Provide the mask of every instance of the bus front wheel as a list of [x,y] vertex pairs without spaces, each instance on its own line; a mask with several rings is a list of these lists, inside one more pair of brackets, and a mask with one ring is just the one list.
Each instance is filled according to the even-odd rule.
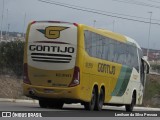
[[131,104],[127,105],[125,105],[126,111],[128,112],[132,112],[134,107],[136,103],[136,95],[134,93],[132,96]]
[[84,105],[85,109],[88,110],[93,111],[95,107],[96,103],[96,100],[97,96],[95,88],[92,90],[92,92],[91,101],[89,102],[85,102]]

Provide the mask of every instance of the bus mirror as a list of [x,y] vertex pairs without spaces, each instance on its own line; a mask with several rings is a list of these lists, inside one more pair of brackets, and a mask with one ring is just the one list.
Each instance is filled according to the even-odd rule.
[[149,74],[150,69],[150,65],[148,61],[146,59],[142,58],[142,60],[144,64],[146,69],[145,70],[146,74]]
[[150,68],[150,67],[147,63],[146,65],[147,67],[146,74],[149,74]]

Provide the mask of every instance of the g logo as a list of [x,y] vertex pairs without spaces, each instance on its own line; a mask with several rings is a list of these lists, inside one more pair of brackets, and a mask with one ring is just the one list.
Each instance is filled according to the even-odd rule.
[[45,30],[39,29],[37,29],[38,31],[44,34],[46,38],[51,39],[56,39],[60,37],[60,32],[63,30],[67,29],[69,27],[55,26],[48,26],[50,27],[46,27]]
[[46,27],[45,32],[45,37],[47,37],[49,39],[56,39],[60,37],[60,31],[63,31],[61,30],[67,29],[67,27],[55,26],[48,26],[50,27]]

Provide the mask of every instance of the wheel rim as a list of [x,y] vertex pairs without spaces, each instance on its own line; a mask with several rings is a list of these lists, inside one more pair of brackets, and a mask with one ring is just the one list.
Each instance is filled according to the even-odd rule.
[[99,98],[99,108],[101,109],[103,105],[104,101],[104,97],[103,90],[101,90]]
[[95,90],[93,90],[92,93],[91,105],[91,109],[94,109],[96,97],[95,92]]
[[136,102],[136,99],[134,95],[133,94],[131,103],[128,107],[128,110],[126,111],[133,111],[134,106]]

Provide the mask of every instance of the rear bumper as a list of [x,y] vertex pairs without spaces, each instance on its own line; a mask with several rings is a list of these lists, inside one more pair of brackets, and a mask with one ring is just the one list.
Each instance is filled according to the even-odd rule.
[[54,87],[50,87],[36,86],[23,83],[23,92],[25,96],[30,97],[36,99],[53,99],[64,100],[68,100],[70,99],[76,101],[82,101],[80,93],[82,93],[79,90],[79,86],[73,87],[64,88]]

